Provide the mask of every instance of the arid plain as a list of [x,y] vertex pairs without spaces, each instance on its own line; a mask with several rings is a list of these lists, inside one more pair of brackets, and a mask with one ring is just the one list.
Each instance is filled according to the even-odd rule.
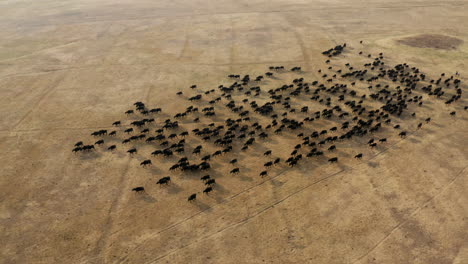
[[[468,75],[468,1],[300,0],[243,1],[213,0],[35,1],[0,2],[0,263],[343,263],[458,263],[468,263],[468,113],[465,109]],[[336,143],[337,151],[325,157],[338,156],[340,162],[331,164],[324,158],[308,159],[292,168],[283,163],[271,169],[267,178],[258,175],[267,159],[261,153],[270,148],[275,156],[286,159],[297,141],[293,133],[257,140],[251,151],[229,153],[212,161],[214,168],[210,173],[218,181],[210,195],[198,194],[196,202],[187,202],[188,195],[204,190],[198,176],[166,169],[178,158],[151,157],[152,145],[138,143],[122,146],[112,153],[105,148],[118,138],[105,137],[105,145],[90,153],[72,153],[73,144],[81,139],[91,145],[96,139],[89,135],[99,129],[113,130],[112,123],[121,119],[126,128],[131,118],[124,114],[137,101],[164,110],[153,118],[159,123],[192,104],[202,108],[207,101],[191,103],[187,98],[200,92],[230,84],[229,74],[264,75],[269,66],[302,67],[301,73],[284,72],[257,84],[263,89],[256,101],[268,101],[268,91],[302,76],[306,82],[326,82],[317,71],[350,63],[360,68],[368,60],[357,53],[362,50],[366,54],[384,53],[386,65],[405,63],[418,68],[430,79],[460,74],[462,98],[453,104],[423,94],[424,106],[412,108],[417,115],[392,118],[408,132],[408,137],[400,138],[396,129],[386,128],[377,135]],[[347,42],[346,51],[326,65],[322,51]],[[241,173],[231,176],[228,161],[238,157]],[[370,149],[365,142],[372,137],[389,139],[386,143]],[[171,175],[172,183],[167,186],[156,186],[156,179]],[[138,165],[145,158],[153,159],[153,166],[145,168]],[[134,145],[139,149],[138,155],[128,155],[125,151]],[[361,94],[370,93],[365,84],[354,88]],[[214,122],[221,122],[229,113],[220,111]],[[417,130],[417,124],[430,116],[432,121]],[[145,186],[144,195],[130,191],[137,186]],[[310,105],[312,111],[321,111],[325,106],[316,103]],[[328,121],[321,120],[315,123],[319,131]],[[360,161],[352,157],[357,153],[365,154]],[[202,122],[209,122],[207,117],[200,115]],[[338,78],[335,82],[350,83]],[[194,84],[198,90],[188,88]]]

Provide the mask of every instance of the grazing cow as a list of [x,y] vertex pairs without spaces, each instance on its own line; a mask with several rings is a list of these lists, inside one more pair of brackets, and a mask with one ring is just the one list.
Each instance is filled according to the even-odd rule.
[[271,161],[266,163],[265,162],[264,167],[269,168],[272,166],[273,166],[273,161],[272,163]]
[[189,202],[195,201],[197,196],[196,194],[193,194],[189,196],[188,199]]
[[95,150],[95,149],[94,145],[84,145],[82,148],[83,151],[88,151]]
[[212,185],[216,184],[216,183],[215,179],[209,179],[209,180],[205,182],[205,185],[211,186]]
[[143,193],[145,191],[144,187],[136,187],[131,190],[137,193]]
[[78,152],[84,150],[80,147],[76,147],[71,151],[74,152]]
[[133,149],[129,149],[127,152],[127,153],[132,154],[137,153],[137,149],[135,148],[131,148]]
[[175,170],[179,168],[180,168],[180,164],[176,164],[172,165],[169,169],[171,171]]
[[152,164],[151,160],[144,160],[144,161],[140,163],[140,166],[146,167],[144,166],[148,165],[152,165]]
[[156,150],[150,154],[153,156],[162,155],[163,153],[164,152],[160,150]]
[[208,195],[212,190],[213,192],[213,188],[211,186],[206,188],[203,190],[203,193]]
[[204,175],[206,176],[202,176],[200,179],[200,180],[205,181],[206,181],[210,179],[210,175]]
[[167,176],[165,177],[164,177],[160,179],[155,183],[161,185],[163,184],[168,185],[171,180],[172,179],[168,176]]

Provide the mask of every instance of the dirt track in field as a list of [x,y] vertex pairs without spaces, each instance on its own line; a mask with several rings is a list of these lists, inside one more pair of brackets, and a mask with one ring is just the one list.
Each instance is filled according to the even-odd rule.
[[[468,112],[462,109],[467,105],[468,33],[467,1],[315,1],[311,0],[237,1],[76,1],[69,2],[49,1],[11,1],[0,3],[0,100],[0,189],[0,263],[390,263],[468,263],[468,198],[466,192],[468,185]],[[140,142],[121,147],[122,132],[115,138],[105,137],[105,144],[92,154],[71,153],[74,143],[80,139],[91,145],[96,140],[89,133],[102,129],[113,130],[111,123],[121,119],[125,127],[138,117],[123,114],[137,101],[163,109],[152,129],[190,105],[204,106],[208,101],[190,103],[187,98],[198,93],[232,83],[227,74],[265,75],[269,66],[303,67],[300,73],[284,72],[257,84],[263,88],[257,102],[268,101],[267,91],[302,77],[308,82],[317,80],[328,85],[317,71],[331,66],[336,69],[350,63],[360,68],[369,60],[358,51],[374,56],[383,51],[387,66],[405,63],[418,68],[431,79],[460,73],[462,99],[446,106],[444,100],[424,95],[424,105],[411,107],[416,117],[406,114],[393,120],[409,133],[406,138],[398,137],[398,131],[386,126],[375,138],[387,138],[388,142],[371,149],[365,144],[371,136],[337,143],[337,151],[315,159],[306,159],[293,169],[283,163],[271,169],[267,177],[258,177],[268,159],[261,154],[268,149],[285,161],[298,139],[292,132],[256,142],[250,151],[229,153],[212,161],[212,175],[218,183],[209,197],[200,193],[195,203],[187,203],[188,195],[204,190],[198,176],[166,170],[180,158],[152,158],[153,166],[146,168],[138,166],[155,148]],[[320,52],[346,42],[345,52],[328,63]],[[201,116],[202,123],[220,123],[232,113],[220,109],[213,119]],[[236,156],[239,160],[240,175],[230,175],[228,161]],[[312,112],[324,109],[322,104],[296,100],[296,109],[306,103]],[[168,186],[157,186],[154,181],[169,174],[174,181]],[[316,121],[316,130],[329,128],[335,121]],[[205,143],[191,134],[189,148]],[[369,94],[366,83],[355,86],[359,94]],[[139,153],[131,157],[124,151],[133,146],[138,147]],[[146,194],[131,193],[135,186],[145,186]],[[113,142],[119,146],[114,153],[103,150]],[[190,116],[183,128],[187,130],[195,128]],[[417,125],[428,117],[433,120],[418,130]],[[339,163],[329,165],[327,158],[339,156]],[[358,153],[364,153],[362,161],[352,158]],[[205,149],[210,152],[218,149],[211,146]],[[189,88],[193,83],[199,86],[194,90]],[[260,124],[268,119],[257,117]]]

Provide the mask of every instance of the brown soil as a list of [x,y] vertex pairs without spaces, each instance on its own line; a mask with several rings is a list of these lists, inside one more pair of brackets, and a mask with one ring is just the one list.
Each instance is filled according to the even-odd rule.
[[399,43],[410,46],[414,47],[423,48],[430,48],[450,50],[451,49],[455,49],[464,42],[463,40],[456,38],[448,36],[435,34],[423,34],[419,35],[408,37],[398,40]]
[[[467,92],[468,53],[464,45],[447,53],[436,49],[411,49],[392,40],[419,34],[430,28],[433,33],[445,35],[449,27],[459,39],[468,40],[466,8],[468,1],[453,0],[439,1],[277,0],[271,1],[193,0],[189,1],[105,0],[59,1],[9,0],[0,2],[0,264],[167,264],[231,264],[278,264],[301,263],[323,264],[468,263],[468,113],[463,107],[468,104]],[[452,85],[440,99],[416,89],[411,96],[423,96],[424,104],[420,107],[408,102],[412,109],[399,117],[392,117],[392,124],[401,124],[400,131],[388,126],[377,133],[336,143],[337,149],[303,162],[292,168],[283,163],[271,168],[265,177],[258,176],[264,163],[275,157],[287,158],[299,139],[296,133],[271,134],[268,140],[256,141],[249,151],[233,151],[212,160],[213,171],[207,172],[218,182],[210,195],[201,194],[205,186],[198,175],[167,170],[181,157],[153,157],[149,154],[160,146],[149,146],[143,140],[123,146],[120,141],[128,135],[119,131],[141,116],[124,115],[136,100],[164,110],[155,117],[151,135],[155,133],[156,125],[186,109],[188,97],[209,89],[217,89],[217,93],[203,96],[199,106],[218,96],[218,84],[231,85],[228,74],[264,75],[269,66],[302,67],[301,73],[285,71],[258,83],[263,92],[254,99],[260,104],[272,99],[267,92],[300,77],[309,83],[315,80],[326,83],[325,72],[332,76],[347,63],[360,71],[380,53],[384,54],[386,70],[401,62],[419,68],[428,82],[446,73],[442,81],[459,71],[463,93],[461,100],[449,105],[443,103],[456,92]],[[74,143],[79,140],[92,145],[97,139],[89,134],[100,129],[119,130],[118,136],[105,138],[105,143],[92,153],[71,153]],[[307,103],[310,113],[324,110],[325,104],[310,99],[311,94],[304,98],[290,96],[298,113],[289,113],[288,117],[303,118],[300,108]],[[358,81],[353,87],[350,80],[337,75],[336,81],[324,85],[344,84],[368,98],[380,88]],[[190,134],[186,139],[190,156],[192,147],[203,144],[203,151],[212,153],[219,148]],[[344,119],[318,119],[309,125],[308,130],[330,129]],[[345,52],[326,63],[321,51],[346,42]],[[227,103],[224,99],[213,107],[219,108],[212,122],[220,123],[235,113],[222,108]],[[191,123],[193,116],[179,121],[188,131],[210,120],[202,115],[199,123]],[[240,173],[232,176],[229,161],[237,156]],[[382,102],[365,100],[363,107],[380,109]],[[371,137],[388,141],[371,148],[366,144]],[[267,118],[254,113],[249,104],[240,103],[265,125]],[[166,186],[157,185],[156,180],[171,175],[172,183]],[[187,196],[200,191],[196,202],[188,203]],[[145,159],[153,159],[153,165],[144,168],[139,165]],[[146,193],[135,194],[131,189],[143,185]],[[343,104],[342,109],[351,110],[334,95],[331,103]],[[139,149],[132,157],[125,152],[133,146]],[[113,152],[106,150],[113,141],[119,147]],[[397,136],[402,129],[409,132],[405,139]],[[328,164],[327,158],[339,157],[338,163]],[[122,120],[122,127],[111,127],[116,120]],[[403,84],[386,81],[392,89]],[[267,149],[272,149],[272,157],[262,156]],[[358,153],[364,153],[361,160],[353,158]],[[433,119],[427,124],[423,121],[428,117]],[[380,71],[377,66],[371,76]]]

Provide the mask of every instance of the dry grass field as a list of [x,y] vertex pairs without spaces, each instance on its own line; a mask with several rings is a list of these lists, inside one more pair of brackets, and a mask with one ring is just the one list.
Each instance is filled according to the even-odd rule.
[[[380,263],[468,264],[468,116],[466,95],[468,78],[468,0],[427,1],[423,0],[394,1],[328,0],[254,0],[250,1],[210,0],[32,1],[7,0],[0,3],[0,263],[216,263]],[[263,89],[259,96],[248,98],[262,104],[270,100],[267,92],[300,77],[309,83],[315,80],[330,86],[322,76],[328,67],[346,69],[345,62],[360,69],[371,60],[358,51],[375,56],[382,52],[387,68],[404,62],[427,75],[427,80],[460,74],[462,98],[450,105],[443,104],[455,91],[453,87],[440,99],[418,91],[414,94],[423,96],[424,106],[413,105],[400,117],[392,117],[392,124],[375,134],[336,143],[336,152],[325,151],[324,157],[305,158],[292,168],[283,162],[268,170],[268,177],[259,177],[265,162],[277,157],[286,160],[296,144],[302,142],[295,136],[300,132],[327,129],[338,124],[339,119],[318,119],[300,131],[286,131],[255,142],[248,151],[239,151],[242,145],[235,145],[233,151],[211,160],[212,169],[206,173],[188,173],[168,170],[183,154],[168,158],[150,156],[157,144],[146,144],[142,141],[123,145],[119,142],[127,136],[122,131],[141,116],[123,114],[139,100],[151,108],[162,107],[162,113],[151,115],[157,121],[150,126],[152,135],[158,126],[190,105],[206,108],[208,101],[222,95],[217,86],[233,84],[228,74],[264,75],[270,66],[284,66],[286,70],[255,84]],[[224,124],[224,119],[238,116],[222,107],[229,102],[224,98],[215,105],[217,116],[210,118],[199,113],[180,120],[180,132],[211,123]],[[117,137],[104,136],[105,143],[89,153],[71,153],[77,140],[92,144],[99,139],[89,136],[94,130],[118,130]],[[203,144],[203,155],[221,149],[191,134],[186,139],[190,150],[186,155],[192,159],[191,148]],[[311,112],[321,111],[327,106],[302,96],[290,100],[293,108],[308,106]],[[322,51],[347,42],[346,50],[326,63]],[[209,196],[201,193],[205,187],[199,177],[209,173],[217,182]],[[211,89],[216,89],[215,95],[205,95],[200,102],[189,102],[186,98]],[[360,95],[372,93],[365,81],[352,88]],[[366,143],[371,138],[387,138],[387,142],[371,149]],[[231,175],[229,160],[238,158],[239,174]],[[172,181],[168,186],[158,186],[155,181],[170,174]],[[252,119],[265,126],[270,119],[252,112]],[[366,107],[378,109],[382,104],[367,99]],[[146,193],[136,194],[131,188],[144,185]],[[154,165],[143,168],[140,163],[150,157]],[[339,77],[334,82],[350,85],[351,80]],[[191,193],[198,193],[196,202],[186,201]],[[134,156],[125,152],[132,146],[139,150]],[[262,156],[267,149],[273,150],[272,158]],[[241,105],[242,92],[232,96]],[[338,163],[328,163],[327,158],[339,157]],[[112,122],[122,120],[122,127],[114,128]],[[301,72],[288,71],[295,66],[303,67]],[[114,152],[105,150],[112,144],[118,145]],[[409,133],[404,139],[397,135],[403,130]],[[200,117],[201,123],[191,122],[196,115]],[[357,153],[364,153],[361,160],[353,158]],[[392,129],[395,124],[401,124],[401,130]],[[304,118],[299,112],[289,116]]]

